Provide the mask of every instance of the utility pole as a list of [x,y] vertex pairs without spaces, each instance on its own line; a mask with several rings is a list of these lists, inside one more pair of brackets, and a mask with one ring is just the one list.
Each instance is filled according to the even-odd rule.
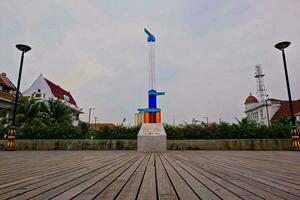
[[94,108],[89,108],[89,115],[88,124],[90,129],[91,127],[90,121],[91,119],[91,111],[96,109]]
[[95,115],[95,127],[94,127],[96,131],[96,127],[97,117]]
[[208,120],[208,117],[203,117],[201,118],[205,118],[207,123],[207,128],[209,124]]
[[267,105],[268,99],[268,95],[266,95],[267,99],[265,101],[266,108],[267,118],[267,123],[269,127],[270,125],[269,114],[268,107],[268,103]]

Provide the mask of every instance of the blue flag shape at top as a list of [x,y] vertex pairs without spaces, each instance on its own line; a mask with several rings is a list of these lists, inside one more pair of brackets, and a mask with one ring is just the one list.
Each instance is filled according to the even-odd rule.
[[148,35],[147,42],[155,42],[155,38],[153,34],[151,34],[145,27],[144,30],[147,35]]

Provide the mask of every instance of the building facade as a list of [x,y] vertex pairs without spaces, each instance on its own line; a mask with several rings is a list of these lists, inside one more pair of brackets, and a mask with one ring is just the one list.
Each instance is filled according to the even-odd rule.
[[91,123],[90,125],[90,129],[94,130],[98,130],[102,128],[112,128],[116,127],[116,125],[112,123]]
[[134,124],[135,126],[139,126],[143,124],[144,120],[144,113],[142,112],[139,112],[137,113],[134,114],[135,121],[134,119]]
[[53,100],[57,100],[57,99],[61,101],[70,108],[73,112],[74,113],[72,117],[73,125],[78,125],[79,121],[79,116],[82,112],[83,113],[79,107],[77,106],[76,102],[71,94],[71,93],[60,87],[60,86],[45,78],[44,78],[42,74],[39,75],[39,76],[27,90],[23,92],[23,96],[28,96],[36,99],[44,101]]
[[[245,111],[246,117],[250,120],[267,125],[271,123],[287,117],[290,118],[290,114],[288,101],[270,98],[265,100],[266,101],[259,102],[256,97],[251,94],[246,98],[244,105],[245,105]],[[293,105],[295,116],[297,120],[300,120],[300,100],[295,100],[294,102],[293,100]]]
[[8,78],[5,73],[1,73],[0,76],[0,111],[2,115],[2,116],[6,116],[6,118],[8,117],[9,113],[8,108],[12,107],[14,103],[16,91],[16,87],[14,85]]

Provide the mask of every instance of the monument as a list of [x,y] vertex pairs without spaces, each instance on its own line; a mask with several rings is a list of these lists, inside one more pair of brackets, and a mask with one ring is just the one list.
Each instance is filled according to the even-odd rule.
[[157,107],[157,96],[164,95],[166,93],[156,91],[155,64],[155,38],[146,28],[144,30],[148,37],[147,40],[148,46],[149,68],[149,80],[148,103],[148,108],[142,108],[137,110],[144,113],[144,122],[138,134],[137,139],[137,150],[140,152],[163,152],[167,151],[167,138],[166,133],[162,124],[161,123],[161,109]]

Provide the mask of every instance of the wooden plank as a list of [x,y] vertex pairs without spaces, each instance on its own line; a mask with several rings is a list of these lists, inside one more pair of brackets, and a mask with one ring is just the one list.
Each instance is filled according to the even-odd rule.
[[[247,183],[248,182],[244,182],[245,180],[233,175],[234,174],[228,173],[224,173],[224,171],[218,171],[210,167],[210,171],[214,172],[212,173],[219,176],[223,178],[236,185],[238,185],[243,188],[249,191],[254,192],[259,196],[265,199],[269,199],[276,200],[283,199],[278,196],[274,195],[273,194],[260,189],[261,188],[259,188]],[[184,160],[180,162],[189,162],[185,160]]]
[[118,177],[113,181],[111,185],[110,185],[97,196],[96,195],[95,200],[99,200],[101,199],[106,200],[115,199],[117,195],[122,189],[124,186],[129,180],[132,175],[137,169],[145,158],[146,156],[144,155],[140,157],[140,158]]
[[[232,175],[234,174],[229,174],[233,177],[231,177],[227,174],[222,173],[224,174],[219,174],[220,177],[224,177],[227,181],[230,181],[235,184],[246,189],[263,197],[264,196],[269,196],[274,197],[270,199],[274,199],[279,198],[297,199],[298,198],[293,195],[285,192],[269,186],[248,178],[244,178],[240,179],[242,181],[239,181],[239,177],[235,176]],[[185,163],[189,162],[193,162],[195,166],[200,166],[200,168],[208,168],[212,169],[209,171],[213,171],[213,167],[215,163],[213,164],[211,163],[201,164],[197,161],[201,160],[200,158],[190,157],[186,156],[186,153],[183,157]],[[226,172],[227,170],[225,167],[223,168],[215,168],[220,172]],[[201,163],[205,161],[203,159],[203,161]],[[186,159],[189,158],[188,160]],[[197,162],[199,163],[194,163]],[[266,198],[269,199],[271,198]]]
[[150,154],[148,154],[147,153],[146,158],[134,173],[130,178],[130,179],[128,182],[117,197],[115,198],[118,200],[129,200],[136,199],[139,190],[143,180],[146,170],[146,168],[150,159]]
[[126,163],[111,171],[111,170],[105,172],[99,177],[95,177],[89,180],[88,181],[89,186],[87,187],[83,187],[85,188],[83,191],[82,183],[79,188],[72,189],[60,195],[56,198],[53,199],[56,200],[62,200],[71,198],[75,200],[78,199],[83,199],[88,200],[93,199],[100,193],[105,189],[116,179],[125,171],[138,160],[141,159],[141,153],[133,158],[129,159]]
[[[229,169],[229,171],[238,175],[245,177],[244,180],[245,181],[249,183],[249,182],[256,186],[260,184],[261,188],[267,189],[267,191],[284,198],[287,197],[290,199],[297,199],[297,195],[299,198],[299,193],[298,191],[280,184],[279,185],[280,181],[276,180],[272,181],[267,181],[268,178],[262,175],[259,176],[254,173],[250,173],[246,170],[240,167],[233,167],[223,164],[222,165],[220,160],[219,162],[210,163],[210,166],[217,166],[222,167],[221,169],[226,170],[224,169]],[[198,159],[195,160],[199,160],[199,157]]]
[[221,185],[227,189],[228,190],[232,192],[236,195],[243,199],[258,199],[256,200],[263,199],[261,198],[255,194],[240,187],[239,186],[229,182],[229,181],[212,173],[212,172],[202,166],[198,165],[194,166],[189,165],[197,171],[206,177]]
[[180,176],[168,162],[163,156],[159,156],[160,159],[167,173],[169,178],[173,185],[176,192],[176,193],[180,199],[187,199],[191,200],[195,199],[199,199],[195,193],[193,191]]
[[121,161],[113,161],[103,165],[99,166],[95,166],[96,168],[92,170],[91,170],[87,168],[81,173],[75,174],[64,179],[61,179],[55,182],[51,182],[51,183],[22,194],[22,196],[17,196],[13,199],[20,199],[31,198],[35,197],[38,199],[44,199],[41,197],[48,197],[55,196],[57,192],[61,192],[62,189],[64,191],[75,185],[77,185],[86,180],[92,177],[94,177],[103,172],[108,171],[112,168],[116,166],[121,162],[121,163],[126,162],[128,158],[126,157],[121,159]]
[[193,176],[189,173],[188,168],[184,168],[184,167],[177,164],[176,161],[173,160],[174,158],[171,159],[168,155],[169,154],[163,154],[164,158],[168,161],[186,182],[193,190],[197,195],[200,199],[221,200],[220,199],[215,193],[214,193],[210,190],[203,184],[199,181]]
[[148,163],[144,177],[139,193],[137,199],[140,200],[144,199],[151,200],[157,199],[156,184],[155,166],[154,163],[154,155],[155,154],[151,153],[149,162]]
[[155,162],[157,178],[157,185],[158,195],[158,199],[163,200],[173,200],[178,199],[178,198],[172,185],[163,166],[158,154],[155,154]]
[[[11,197],[21,194],[36,188],[39,188],[44,185],[47,185],[52,182],[63,179],[65,177],[63,176],[68,177],[75,174],[78,176],[79,176],[81,171],[83,172],[87,172],[89,170],[93,171],[92,170],[97,168],[97,165],[94,163],[87,165],[85,167],[79,168],[82,170],[76,169],[72,172],[74,173],[68,174],[66,173],[61,176],[57,176],[52,179],[53,178],[45,177],[35,177],[34,181],[35,180],[41,178],[42,180],[43,181],[34,182],[31,184],[23,185],[23,183],[21,184],[15,185],[11,187],[5,188],[0,191],[2,191],[1,194],[7,193],[6,194],[5,196],[7,196],[7,195]],[[102,164],[100,166],[106,165],[109,160],[107,159],[105,160],[101,160],[101,162],[97,162],[98,164]],[[1,196],[2,199],[4,196]],[[112,160],[114,157],[111,158]],[[115,158],[119,158],[117,157],[115,157]]]
[[185,169],[191,174],[199,181],[207,187],[218,196],[223,199],[226,200],[237,200],[241,198],[239,197],[221,185],[208,178],[197,171],[193,168],[188,165],[187,161],[182,161],[180,160],[176,161],[178,165],[182,166]]
[[300,199],[300,158],[296,152],[289,152],[221,151],[169,151],[163,154],[146,154],[144,159],[143,154],[138,154],[134,151],[31,151],[23,152],[18,151],[14,152],[0,152],[0,199],[48,199],[52,198],[63,199],[75,198],[80,199],[149,199],[149,196],[155,199],[212,199],[216,198],[227,199],[270,199],[275,200],[284,199],[295,200]]
[[[48,184],[50,180],[56,181],[57,177],[59,179],[65,178],[62,176],[69,176],[73,174],[71,173],[78,173],[79,170],[102,164],[105,164],[110,161],[118,158],[125,154],[120,154],[120,156],[119,157],[117,153],[116,155],[112,155],[111,157],[107,158],[107,156],[102,158],[99,160],[94,159],[93,161],[89,161],[84,163],[79,162],[81,163],[74,164],[74,167],[70,168],[64,168],[64,167],[59,170],[51,171],[47,173],[43,174],[39,176],[34,176],[30,178],[23,179],[18,181],[10,182],[6,184],[0,185],[4,188],[0,189],[0,194],[3,194],[11,191],[15,191],[20,188],[21,188],[23,192],[25,187],[29,190],[28,186],[32,186],[34,184],[40,183],[44,181],[48,182],[44,184]],[[38,184],[40,185],[35,187],[40,187],[42,185]]]
[[[62,158],[66,158],[64,156],[59,158],[56,162],[51,163],[45,162],[45,157],[35,157],[34,161],[37,160],[38,164],[34,163],[32,167],[33,162],[29,164],[27,164],[25,168],[23,165],[23,169],[18,171],[13,168],[9,167],[14,171],[12,173],[6,174],[2,177],[5,181],[6,182],[2,181],[0,182],[5,184],[0,185],[0,188],[5,188],[8,184],[6,183],[8,178],[10,181],[10,186],[14,182],[21,183],[20,179],[26,179],[24,180],[30,179],[33,177],[38,177],[43,175],[43,173],[48,174],[50,170],[51,171],[55,171],[55,170],[59,171],[62,169],[67,169],[70,167],[75,167],[71,164],[73,163],[86,164],[82,162],[83,163],[77,162],[81,160],[77,158],[72,154],[71,154],[72,159],[67,159],[62,160]],[[19,161],[17,162],[23,162],[21,161],[17,160]],[[82,160],[85,161],[85,159]],[[14,174],[14,176],[11,175]],[[94,159],[95,161],[95,156]]]

